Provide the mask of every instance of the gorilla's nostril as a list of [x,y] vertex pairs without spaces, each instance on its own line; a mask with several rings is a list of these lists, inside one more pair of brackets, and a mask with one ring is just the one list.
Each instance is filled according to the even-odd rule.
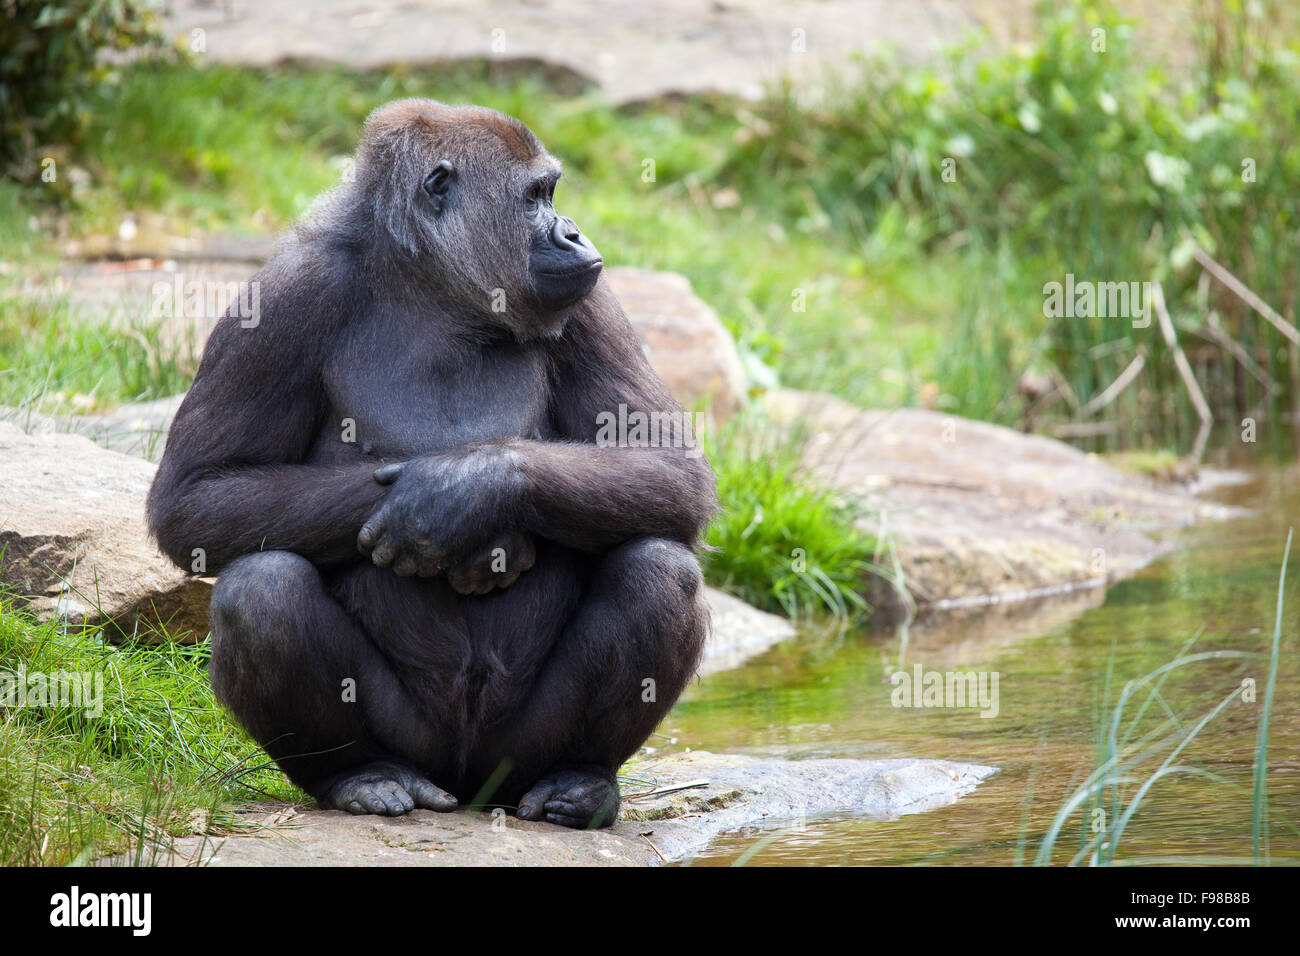
[[578,244],[581,240],[581,232],[573,221],[566,217],[557,217],[552,233],[554,241],[558,244]]

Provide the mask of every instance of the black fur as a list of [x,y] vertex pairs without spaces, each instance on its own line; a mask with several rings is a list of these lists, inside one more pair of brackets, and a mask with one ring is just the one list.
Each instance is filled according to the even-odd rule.
[[329,808],[399,814],[419,805],[442,810],[471,799],[520,807],[519,815],[574,826],[607,825],[618,807],[614,770],[643,743],[695,672],[707,625],[694,547],[716,504],[708,462],[681,447],[600,447],[596,442],[598,413],[681,411],[644,359],[639,341],[599,273],[599,255],[550,204],[558,165],[520,123],[483,109],[401,100],[371,115],[353,181],[329,196],[259,275],[262,314],[251,328],[229,314],[215,328],[191,391],[176,417],[147,506],[150,526],[164,552],[186,570],[200,554],[209,573],[221,572],[211,606],[215,692],[293,780]]

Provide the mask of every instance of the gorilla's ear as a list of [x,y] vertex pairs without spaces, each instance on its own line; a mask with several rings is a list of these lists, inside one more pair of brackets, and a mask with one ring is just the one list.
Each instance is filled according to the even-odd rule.
[[433,205],[435,212],[441,213],[454,176],[454,166],[449,160],[443,159],[436,164],[426,177],[423,183],[423,188]]

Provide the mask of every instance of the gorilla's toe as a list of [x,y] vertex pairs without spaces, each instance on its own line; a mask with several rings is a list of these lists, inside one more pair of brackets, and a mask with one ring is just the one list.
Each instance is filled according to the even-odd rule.
[[338,809],[357,814],[401,815],[419,807],[442,812],[453,810],[458,803],[454,797],[406,766],[391,762],[380,762],[339,774],[320,789],[317,799],[322,809]]
[[620,797],[615,774],[607,768],[593,765],[581,765],[558,769],[545,774],[519,802],[518,817],[527,820],[545,820],[554,824],[581,829],[592,829],[611,825],[616,819],[619,807]]

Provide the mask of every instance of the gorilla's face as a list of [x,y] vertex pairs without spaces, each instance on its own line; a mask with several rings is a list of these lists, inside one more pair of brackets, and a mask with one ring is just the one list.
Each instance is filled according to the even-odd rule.
[[525,189],[523,197],[523,216],[530,234],[528,269],[535,300],[542,311],[557,311],[583,298],[594,288],[604,263],[598,251],[582,233],[572,219],[558,215],[553,204],[555,187],[560,174],[557,168],[532,178]]
[[558,332],[564,321],[564,310],[592,291],[602,268],[602,258],[572,220],[558,214],[552,201],[561,172],[559,163],[539,148],[535,155],[517,156],[497,140],[480,140],[480,154],[460,157],[456,162],[442,157],[429,171],[424,187],[442,251],[439,262],[473,275],[478,288],[471,294],[478,301],[491,302],[492,320],[508,325],[522,338]]
[[561,166],[520,121],[481,107],[452,107],[426,100],[403,100],[372,113],[359,154],[357,189],[392,241],[405,272],[415,275],[438,301],[490,324],[508,329],[521,339],[558,334],[564,327],[569,307],[583,299],[596,286],[603,263],[600,254],[569,218],[559,215],[552,202]]

